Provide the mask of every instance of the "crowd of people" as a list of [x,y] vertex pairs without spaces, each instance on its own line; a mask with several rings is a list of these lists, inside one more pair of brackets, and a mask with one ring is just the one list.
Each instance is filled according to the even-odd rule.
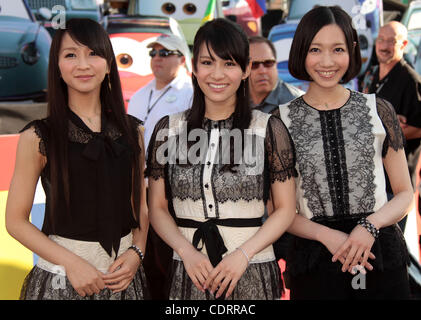
[[[186,46],[178,36],[162,35],[148,45],[154,79],[132,96],[126,114],[116,62],[108,35],[100,25],[88,19],[73,19],[66,22],[66,29],[57,30],[50,51],[48,86],[48,117],[31,122],[22,129],[18,145],[15,170],[10,187],[6,210],[6,228],[12,236],[40,257],[26,278],[21,291],[21,299],[93,299],[276,300],[281,298],[285,282],[291,291],[291,299],[408,299],[410,295],[408,273],[409,256],[399,223],[406,215],[413,202],[415,167],[419,156],[421,133],[421,77],[403,60],[403,51],[407,43],[405,26],[395,21],[381,27],[376,43],[376,52],[379,63],[364,74],[359,92],[343,86],[357,76],[361,68],[359,41],[350,16],[338,6],[320,6],[312,9],[301,19],[293,40],[288,63],[291,75],[310,84],[304,92],[280,80],[276,68],[276,51],[272,43],[263,37],[248,37],[238,25],[226,19],[215,19],[204,24],[195,35],[191,76],[185,69]],[[37,182],[40,177],[46,194],[45,220],[41,231],[30,223],[29,216]],[[366,290],[356,290],[351,282],[358,269],[366,275]],[[65,277],[65,285],[58,288],[54,283],[57,275]],[[278,259],[286,260],[286,271],[281,275]]]

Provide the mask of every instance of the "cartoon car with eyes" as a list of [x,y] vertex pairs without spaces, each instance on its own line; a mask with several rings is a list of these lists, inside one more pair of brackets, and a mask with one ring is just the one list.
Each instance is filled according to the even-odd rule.
[[[173,18],[180,24],[187,42],[189,46],[192,46],[195,34],[202,24],[204,20],[213,18],[224,17],[220,0],[204,0],[198,1],[190,0],[155,0],[153,1],[138,1],[139,6],[139,10],[142,14],[149,15],[160,15]],[[206,13],[210,13],[209,17]]]

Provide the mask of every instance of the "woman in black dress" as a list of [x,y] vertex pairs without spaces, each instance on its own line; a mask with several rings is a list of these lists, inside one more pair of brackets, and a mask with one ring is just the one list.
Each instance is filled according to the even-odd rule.
[[[48,118],[31,122],[22,131],[18,145],[15,170],[10,188],[6,211],[6,228],[11,235],[40,257],[37,264],[26,277],[21,293],[21,299],[143,299],[147,296],[143,269],[141,263],[148,227],[147,210],[143,180],[144,155],[143,138],[141,123],[134,118],[126,115],[115,58],[108,35],[98,23],[88,19],[73,19],[66,22],[66,29],[56,30],[50,52],[48,89]],[[41,231],[30,223],[29,216],[36,186],[39,176],[46,194],[45,220]]]

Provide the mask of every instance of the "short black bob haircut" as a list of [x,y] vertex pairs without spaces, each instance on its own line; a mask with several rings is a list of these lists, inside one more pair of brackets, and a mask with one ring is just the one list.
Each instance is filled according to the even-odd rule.
[[338,6],[316,6],[302,17],[294,36],[289,56],[288,68],[291,75],[299,80],[312,81],[305,68],[305,62],[311,42],[317,33],[325,26],[333,24],[337,25],[344,33],[349,56],[349,64],[348,69],[339,83],[346,83],[358,75],[361,68],[361,56],[357,32],[352,25],[352,21],[349,15]]

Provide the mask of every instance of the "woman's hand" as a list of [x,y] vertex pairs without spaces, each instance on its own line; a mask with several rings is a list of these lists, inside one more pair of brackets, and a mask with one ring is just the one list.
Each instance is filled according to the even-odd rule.
[[69,281],[75,290],[79,295],[83,297],[93,295],[94,293],[99,294],[101,290],[105,288],[105,284],[102,278],[103,274],[94,267],[84,259],[77,257],[79,258],[75,260],[69,265],[65,266],[66,274]]
[[215,298],[219,298],[225,291],[228,286],[228,289],[226,293],[225,298],[229,297],[235,288],[239,280],[245,271],[248,265],[248,261],[244,253],[243,253],[238,249],[225,256],[222,260],[214,269],[210,274],[205,284],[205,289],[210,288],[210,292],[213,294],[216,293]]
[[117,293],[127,289],[127,288],[133,279],[141,263],[139,256],[137,255],[135,251],[130,249],[125,252],[116,259],[113,264],[109,267],[108,274],[101,276],[107,286],[113,293]]
[[[347,234],[338,230],[328,228],[324,233],[320,235],[320,242],[333,254],[332,262],[336,262],[337,259],[344,265],[347,261],[348,253],[350,252],[350,248],[345,246],[350,236]],[[373,266],[366,260],[361,262],[361,265],[369,270],[373,270]],[[368,249],[370,259],[374,259],[375,257],[370,251],[371,245],[369,251]],[[352,273],[352,268],[342,268],[342,270],[348,270]],[[358,260],[356,264],[352,264],[352,266],[356,265],[360,261]],[[343,251],[339,251],[342,247]]]
[[185,269],[190,278],[194,284],[200,291],[204,293],[205,289],[204,285],[210,273],[214,269],[208,257],[197,250],[193,246],[182,253],[181,257],[183,261]]
[[[368,258],[374,259],[375,258],[371,251],[372,246],[375,240],[373,236],[363,227],[358,224],[352,231],[348,238],[340,247],[334,254],[332,261],[334,262],[345,253],[347,257],[343,263],[342,271],[344,272],[348,271],[354,273],[353,267],[359,264],[364,267],[366,267],[370,270],[374,268],[368,262]],[[368,266],[372,267],[370,268]]]

